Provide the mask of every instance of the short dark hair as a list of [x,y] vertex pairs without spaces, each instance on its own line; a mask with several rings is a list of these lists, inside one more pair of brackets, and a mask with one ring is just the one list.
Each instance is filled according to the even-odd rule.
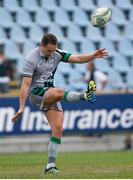
[[57,41],[57,37],[53,34],[44,34],[43,39],[42,37],[41,43],[46,46],[50,43],[50,44],[57,45],[58,39]]

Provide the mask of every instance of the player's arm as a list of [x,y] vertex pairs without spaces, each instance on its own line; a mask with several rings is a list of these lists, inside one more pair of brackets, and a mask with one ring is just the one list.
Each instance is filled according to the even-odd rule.
[[17,119],[20,118],[20,117],[22,114],[23,113],[25,104],[27,97],[30,85],[31,85],[32,78],[30,77],[24,77],[22,83],[19,96],[19,102],[20,106],[19,104],[19,110],[18,111],[11,120],[12,122],[16,122]]
[[92,53],[88,54],[75,55],[71,55],[68,59],[68,62],[73,63],[86,63],[95,59],[96,58],[106,58],[108,55],[108,53],[105,49],[104,47],[103,49],[99,49]]

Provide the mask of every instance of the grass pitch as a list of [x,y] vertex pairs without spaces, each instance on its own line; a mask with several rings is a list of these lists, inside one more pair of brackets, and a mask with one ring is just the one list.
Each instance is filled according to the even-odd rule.
[[68,179],[72,178],[76,179],[80,178],[81,179],[87,179],[92,178],[90,179],[103,178],[101,179],[108,178],[122,178],[120,179],[128,178],[133,179],[133,152],[128,152],[122,151],[120,152],[91,152],[69,153],[60,153],[58,157],[57,166],[61,171],[61,175],[46,175],[43,173],[43,169],[44,165],[47,161],[47,154],[45,153],[38,153],[22,154],[4,155],[0,155],[0,179],[4,178],[4,179],[8,178],[17,179],[23,178],[24,179],[28,178],[29,179],[40,179],[38,178],[47,179],[52,179],[56,178],[57,179],[61,179],[65,178]]

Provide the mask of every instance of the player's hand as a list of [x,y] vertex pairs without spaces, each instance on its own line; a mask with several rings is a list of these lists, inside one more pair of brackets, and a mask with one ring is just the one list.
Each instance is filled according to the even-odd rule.
[[108,55],[108,53],[105,48],[101,48],[103,49],[99,49],[94,52],[94,58],[106,58]]
[[22,109],[21,109],[20,108],[16,114],[15,114],[11,120],[14,124],[22,115],[23,111]]

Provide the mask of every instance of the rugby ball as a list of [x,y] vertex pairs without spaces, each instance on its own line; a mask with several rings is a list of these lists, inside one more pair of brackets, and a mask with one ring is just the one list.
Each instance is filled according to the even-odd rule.
[[103,26],[110,20],[112,11],[111,10],[109,7],[105,6],[101,7],[100,7],[93,12],[91,16],[91,21],[93,26],[96,27],[102,27]]

